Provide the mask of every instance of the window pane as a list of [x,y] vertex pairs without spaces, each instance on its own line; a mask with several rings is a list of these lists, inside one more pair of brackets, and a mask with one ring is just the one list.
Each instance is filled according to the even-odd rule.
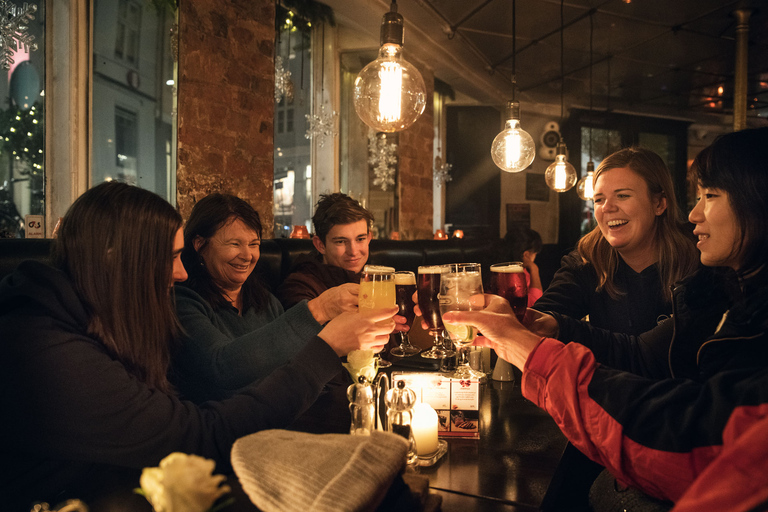
[[274,143],[274,237],[287,237],[293,225],[304,225],[312,232],[311,218],[313,205],[312,193],[311,141],[305,137],[308,125],[305,115],[312,113],[312,58],[310,34],[303,34],[294,28],[290,29],[284,27],[280,32],[276,42],[276,68],[281,63],[284,70],[291,74],[286,86],[276,91],[279,96],[275,104]]
[[[4,77],[0,82],[0,94],[4,99],[0,113],[0,209],[0,237],[24,237],[24,216],[29,215],[45,215],[45,179],[44,168],[45,146],[45,105],[44,101],[45,67],[45,2],[39,2],[33,19],[28,23],[27,33],[34,38],[27,42],[36,45],[36,50],[15,40],[8,41],[17,48],[11,56],[10,69],[3,73]],[[16,7],[21,14],[25,2],[7,2]]]
[[157,193],[175,204],[175,158],[172,150],[175,146],[175,98],[174,75],[175,63],[170,48],[170,37],[175,15],[170,9],[157,10],[150,3],[134,0],[94,0],[94,37],[92,125],[91,185],[110,180],[126,181]]

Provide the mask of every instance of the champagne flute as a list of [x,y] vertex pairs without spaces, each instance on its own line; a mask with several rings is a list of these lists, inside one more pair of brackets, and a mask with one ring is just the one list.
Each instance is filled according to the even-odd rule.
[[[406,325],[411,326],[415,317],[413,295],[416,290],[416,279],[414,273],[409,271],[398,271],[394,273],[394,277],[396,292],[396,299],[399,310],[398,314],[406,318]],[[407,332],[399,332],[401,340],[399,347],[395,347],[390,350],[391,354],[398,357],[405,357],[415,355],[421,351],[418,347],[414,347],[410,342]]]
[[[449,271],[441,275],[440,291],[438,297],[441,314],[451,311],[469,311],[483,308],[480,306],[473,306],[470,300],[472,296],[483,293],[481,265],[473,263],[447,264]],[[454,378],[463,379],[476,378],[480,380],[485,378],[485,373],[474,371],[469,365],[467,351],[477,334],[477,330],[474,326],[465,324],[451,324],[445,323],[445,328],[451,339],[459,350],[459,359],[457,368],[453,375]]]
[[491,293],[501,296],[507,299],[511,306],[518,320],[522,322],[527,309],[528,297],[528,291],[527,278],[522,262],[507,262],[491,265],[491,279],[490,281]]
[[[366,265],[363,270],[360,283],[358,305],[360,311],[371,310],[394,307],[396,305],[395,292],[394,268],[390,267],[370,265]],[[378,367],[383,368],[389,367],[392,363],[381,358],[379,353],[376,354]]]
[[417,293],[418,303],[424,320],[427,324],[429,334],[434,337],[434,343],[431,349],[421,353],[421,357],[432,359],[440,359],[453,356],[456,352],[444,348],[442,342],[442,334],[444,327],[440,313],[438,295],[440,287],[440,277],[442,273],[448,271],[446,266],[419,266],[418,271]]

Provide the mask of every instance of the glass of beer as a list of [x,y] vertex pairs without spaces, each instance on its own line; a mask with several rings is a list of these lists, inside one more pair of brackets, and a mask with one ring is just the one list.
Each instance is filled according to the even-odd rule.
[[507,262],[491,265],[490,292],[500,296],[506,298],[510,304],[518,320],[522,322],[526,312],[528,299],[528,292],[527,277],[522,262]]
[[[440,291],[438,296],[441,314],[452,311],[469,311],[483,308],[481,306],[474,306],[470,300],[472,296],[483,293],[481,265],[474,263],[447,264],[449,271],[441,275]],[[484,379],[486,374],[473,370],[469,365],[467,351],[477,334],[477,330],[474,326],[466,324],[452,324],[444,323],[445,329],[453,342],[459,350],[459,357],[457,368],[453,374],[453,378],[466,379],[474,378]]]
[[440,312],[438,296],[440,288],[440,279],[443,272],[448,272],[448,267],[436,265],[434,266],[420,266],[418,270],[417,293],[418,303],[422,316],[428,327],[428,333],[434,337],[434,343],[431,349],[421,353],[422,358],[439,359],[455,355],[455,351],[443,348],[442,332],[444,328]]
[[[358,306],[360,311],[371,310],[394,307],[396,304],[396,294],[394,274],[395,272],[394,268],[390,267],[370,265],[366,265],[363,270],[359,290]],[[390,362],[383,359],[377,353],[378,366],[383,368],[391,366]]]
[[[413,296],[416,291],[416,282],[415,273],[408,271],[396,271],[394,276],[396,295],[396,301],[399,308],[398,314],[406,318],[406,325],[411,327],[415,317]],[[407,332],[400,332],[400,345],[391,349],[390,353],[395,356],[400,357],[405,357],[414,355],[422,351],[417,347],[413,346],[410,342]]]

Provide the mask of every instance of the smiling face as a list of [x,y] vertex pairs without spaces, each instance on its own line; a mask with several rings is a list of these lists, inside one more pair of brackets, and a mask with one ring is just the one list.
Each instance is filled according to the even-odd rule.
[[260,239],[257,233],[246,225],[243,221],[236,219],[225,224],[206,242],[202,237],[197,237],[194,241],[195,249],[200,253],[205,265],[216,284],[233,298],[232,293],[237,294],[254,269],[260,254]]
[[701,263],[708,266],[726,266],[738,271],[741,259],[738,250],[741,239],[741,232],[734,212],[731,206],[727,192],[713,188],[704,188],[700,186],[697,189],[698,202],[689,215],[689,220],[696,225],[694,235],[698,237],[697,247],[701,252]]
[[641,270],[656,261],[656,244],[655,240],[656,218],[666,210],[666,199],[662,197],[651,197],[646,183],[640,175],[627,167],[609,169],[599,174],[594,187],[594,212],[599,228],[607,242],[616,249],[625,261],[636,270]]
[[359,273],[365,265],[368,258],[371,235],[368,229],[368,223],[364,218],[358,221],[348,224],[337,224],[329,230],[324,243],[317,236],[313,237],[313,242],[318,251],[323,255],[323,263],[336,266],[352,272]]
[[184,247],[183,231],[180,227],[175,235],[172,254],[173,258],[172,263],[172,284],[178,282],[182,282],[187,280],[188,276],[181,259],[181,254]]

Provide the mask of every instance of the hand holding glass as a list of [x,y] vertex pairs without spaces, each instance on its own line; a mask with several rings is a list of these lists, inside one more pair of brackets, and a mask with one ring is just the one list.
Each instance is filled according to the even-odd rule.
[[[480,264],[470,263],[447,265],[448,272],[441,274],[441,283],[438,297],[441,315],[451,311],[471,311],[483,308],[472,304],[471,297],[483,293],[481,270]],[[453,324],[445,323],[445,328],[451,339],[459,350],[459,359],[457,368],[454,374],[454,378],[465,379],[471,378],[484,379],[486,375],[472,369],[469,365],[467,350],[472,343],[477,334],[477,330],[474,326],[465,324]]]
[[[396,305],[396,294],[395,290],[394,269],[390,267],[367,265],[363,269],[360,285],[358,299],[358,306],[360,311],[390,308]],[[390,362],[380,358],[379,354],[377,354],[379,368],[392,366]]]

